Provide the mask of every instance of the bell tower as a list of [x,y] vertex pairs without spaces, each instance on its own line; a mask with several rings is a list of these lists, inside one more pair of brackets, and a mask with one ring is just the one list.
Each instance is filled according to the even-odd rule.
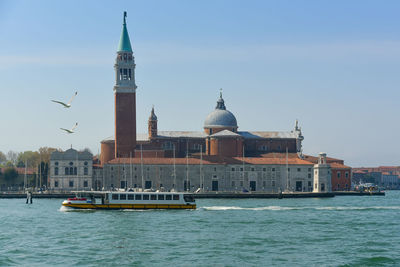
[[135,155],[136,139],[136,89],[137,87],[135,83],[135,62],[126,24],[126,19],[127,13],[124,11],[122,31],[117,52],[116,60],[114,65],[116,82],[114,87],[115,103],[115,157],[118,158],[134,156]]
[[148,122],[148,131],[149,137],[150,139],[156,137],[157,137],[157,117],[154,112],[154,106],[153,106]]

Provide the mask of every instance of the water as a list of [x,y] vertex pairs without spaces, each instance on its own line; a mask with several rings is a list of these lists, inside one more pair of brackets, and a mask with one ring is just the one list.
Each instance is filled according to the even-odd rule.
[[0,199],[0,266],[166,266],[253,266],[400,266],[400,191],[391,191],[385,196],[346,196],[324,199],[197,199],[198,210],[96,211],[60,211],[61,199],[34,199],[33,205],[25,205],[25,199]]

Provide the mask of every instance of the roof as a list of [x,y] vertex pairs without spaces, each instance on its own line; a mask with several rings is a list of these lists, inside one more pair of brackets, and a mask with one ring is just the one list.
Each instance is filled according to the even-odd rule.
[[[258,165],[286,165],[286,158],[276,158],[254,157],[230,157],[208,156],[203,156],[203,161],[199,157],[179,158],[143,158],[143,165],[173,165],[175,160],[175,165],[200,165],[201,163],[204,165],[222,164],[239,165],[243,164]],[[107,164],[125,164],[129,165],[130,163],[138,165],[142,162],[140,158],[117,158],[108,162]],[[304,165],[313,166],[313,163],[303,160],[299,158],[288,158],[288,165]]]
[[[340,164],[344,164],[344,160],[330,157],[326,157],[327,162],[328,164],[331,163],[335,162]],[[318,157],[309,155],[304,155],[304,159],[314,163],[316,164],[318,161]]]
[[331,169],[351,169],[351,167],[335,162],[333,162],[331,163],[328,164],[331,166]]
[[123,25],[122,31],[119,43],[117,52],[133,52],[132,49],[129,36],[126,25],[126,12],[124,12],[124,16]]
[[297,133],[296,133],[292,131],[238,131],[238,133],[246,139],[293,139],[297,138]]
[[60,151],[55,151],[51,154],[50,159],[53,160],[91,160],[93,159],[93,155],[89,152],[88,151],[78,152],[77,150],[70,148],[64,152]]
[[232,127],[237,128],[237,122],[235,117],[230,111],[223,109],[216,109],[210,113],[206,118],[204,124],[204,128],[209,128],[228,127]]
[[242,136],[238,134],[231,131],[224,129],[226,130],[221,131],[211,135],[211,137],[240,137]]

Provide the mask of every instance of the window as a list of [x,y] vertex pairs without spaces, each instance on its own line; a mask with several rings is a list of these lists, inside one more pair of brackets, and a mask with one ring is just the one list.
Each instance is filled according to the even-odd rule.
[[58,187],[59,184],[58,181],[55,181],[54,183],[54,187]]
[[73,162],[69,162],[69,165],[72,166],[73,164]]
[[264,173],[266,170],[266,168],[263,168]]
[[73,187],[74,185],[74,181],[69,181],[69,187]]
[[127,197],[126,194],[121,194],[119,195],[120,199],[121,200],[126,200]]
[[88,168],[86,166],[84,169],[84,175],[88,175]]
[[164,200],[165,195],[158,195],[158,200]]
[[173,150],[174,148],[174,146],[172,142],[168,141],[166,142],[164,142],[162,146],[164,150]]
[[231,184],[232,187],[236,186],[235,185],[235,181],[232,181]]
[[266,187],[266,181],[263,181],[263,187]]
[[347,171],[345,174],[345,178],[348,178],[349,177],[349,173]]
[[275,170],[275,168],[272,168],[273,173]]
[[201,147],[201,145],[199,144],[193,144],[193,149],[199,151],[200,151]]
[[311,172],[311,168],[308,168],[308,172]]
[[119,188],[125,188],[126,186],[126,181],[120,181],[120,185],[121,187]]
[[266,145],[263,145],[257,148],[259,149],[257,150],[262,151],[267,151],[268,149]]
[[218,168],[214,167],[214,171],[217,171],[217,169]]
[[315,189],[317,189],[317,183],[315,183]]
[[172,195],[166,195],[166,198],[164,199],[168,200],[172,200]]
[[67,167],[65,167],[65,175],[69,175],[69,168]]
[[337,172],[337,178],[340,178],[340,172]]
[[114,200],[118,200],[118,194],[112,194],[112,199]]
[[58,167],[55,167],[54,171],[55,175],[58,175],[58,171],[59,171]]
[[85,160],[84,165],[87,166],[88,164],[87,160],[86,162]]
[[308,173],[308,178],[311,178],[311,173]]
[[143,196],[143,200],[149,200],[149,195],[148,194],[144,194]]
[[297,171],[300,172],[302,170],[299,168],[297,168]]
[[243,181],[240,181],[240,185],[242,188],[243,184]]
[[142,195],[138,194],[136,195],[135,196],[135,200],[142,200]]
[[74,171],[72,166],[71,168],[70,166],[69,171],[69,175],[73,175],[73,171]]
[[173,196],[173,200],[179,200],[179,195],[174,194]]
[[55,166],[58,166],[60,164],[57,162],[55,162]]
[[273,181],[275,180],[271,181],[271,186],[274,187],[275,187],[275,181]]
[[233,171],[235,171],[235,168],[230,169]]
[[157,200],[157,195],[153,194],[151,196],[150,194],[150,199],[153,200]]
[[290,168],[288,168],[287,171],[290,172]]
[[88,187],[88,181],[86,180],[84,180],[83,186],[86,187]]
[[321,191],[325,191],[325,184],[323,182],[321,185]]
[[240,168],[240,171],[243,171],[243,168]]
[[132,194],[128,194],[128,200],[134,200],[134,195]]
[[77,167],[74,167],[74,175],[77,175]]
[[311,181],[308,181],[308,187],[311,187],[312,186]]
[[251,171],[254,171],[256,169],[252,168],[251,167]]

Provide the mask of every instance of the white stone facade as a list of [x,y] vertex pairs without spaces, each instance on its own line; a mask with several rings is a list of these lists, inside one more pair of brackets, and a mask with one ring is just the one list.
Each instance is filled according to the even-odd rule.
[[92,187],[92,183],[93,155],[89,152],[85,151],[83,152],[79,152],[71,148],[64,152],[56,151],[52,153],[50,160],[50,174],[49,189],[53,191],[63,191],[86,190],[90,190]]

